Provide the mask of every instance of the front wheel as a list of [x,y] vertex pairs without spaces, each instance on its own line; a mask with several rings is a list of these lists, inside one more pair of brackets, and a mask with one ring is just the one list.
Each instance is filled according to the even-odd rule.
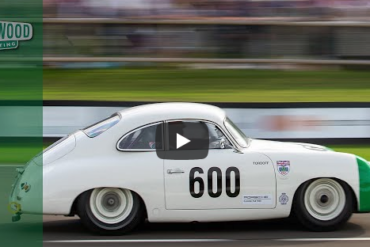
[[294,200],[293,209],[294,214],[298,219],[302,225],[312,231],[331,231],[336,229],[348,221],[352,214],[353,210],[353,195],[351,190],[347,184],[328,178],[323,178],[306,182],[298,190]]
[[132,230],[142,221],[143,215],[143,207],[140,199],[138,195],[126,189],[112,188],[98,188],[86,192],[82,194],[78,201],[77,208],[78,214],[82,222],[87,228],[95,233],[113,235],[118,235],[126,233]]

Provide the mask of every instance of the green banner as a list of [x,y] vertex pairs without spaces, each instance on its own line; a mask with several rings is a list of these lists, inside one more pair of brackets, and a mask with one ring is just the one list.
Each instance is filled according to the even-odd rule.
[[0,131],[0,246],[14,246],[41,247],[43,243],[43,220],[42,213],[43,183],[42,179],[43,171],[43,164],[36,164],[31,161],[38,153],[42,153],[43,147],[42,130],[43,70],[42,66],[43,48],[43,38],[42,15],[43,4],[42,0],[1,0],[0,5]]

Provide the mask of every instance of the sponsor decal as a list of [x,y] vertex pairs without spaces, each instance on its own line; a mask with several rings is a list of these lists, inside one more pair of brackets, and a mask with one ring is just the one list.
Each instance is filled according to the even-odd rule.
[[269,162],[267,161],[255,161],[254,160],[253,165],[260,166],[265,166],[269,164]]
[[267,161],[257,161],[252,163],[254,164],[252,165],[267,165],[270,163]]
[[244,195],[243,198],[243,204],[248,205],[267,205],[272,204],[272,195]]
[[279,198],[279,202],[282,204],[280,205],[285,205],[289,202],[289,198],[286,193],[282,193],[280,197]]
[[31,185],[30,185],[27,183],[22,183],[21,185],[21,189],[25,191],[26,192],[27,192],[31,189]]
[[33,36],[33,30],[32,25],[27,23],[11,22],[0,21],[0,50],[13,49],[14,49],[18,48],[19,42],[20,41],[24,41],[31,40]]
[[281,175],[285,176],[286,175],[290,172],[290,161],[277,161],[277,165],[278,171]]

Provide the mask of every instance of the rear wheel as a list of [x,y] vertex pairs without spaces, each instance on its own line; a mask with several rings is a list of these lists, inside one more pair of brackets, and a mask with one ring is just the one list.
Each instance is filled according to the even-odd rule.
[[142,221],[143,215],[143,206],[138,195],[126,189],[112,188],[99,188],[83,193],[78,201],[77,210],[82,222],[87,228],[95,233],[117,235],[126,233],[132,230]]
[[299,188],[295,197],[293,208],[295,215],[303,226],[313,231],[331,231],[336,229],[348,221],[352,214],[353,210],[353,197],[352,192],[348,185],[342,182],[327,178],[323,178],[307,182]]

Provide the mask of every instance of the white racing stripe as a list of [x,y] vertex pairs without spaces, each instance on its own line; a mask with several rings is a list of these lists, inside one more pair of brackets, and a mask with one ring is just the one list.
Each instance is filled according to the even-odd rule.
[[271,241],[294,242],[320,242],[325,241],[323,242],[334,241],[370,241],[370,237],[365,237],[361,238],[294,238],[288,239],[290,238],[284,239],[109,239],[103,240],[105,239],[99,240],[54,240],[42,241],[45,243],[191,243],[214,242],[230,242],[253,241]]

